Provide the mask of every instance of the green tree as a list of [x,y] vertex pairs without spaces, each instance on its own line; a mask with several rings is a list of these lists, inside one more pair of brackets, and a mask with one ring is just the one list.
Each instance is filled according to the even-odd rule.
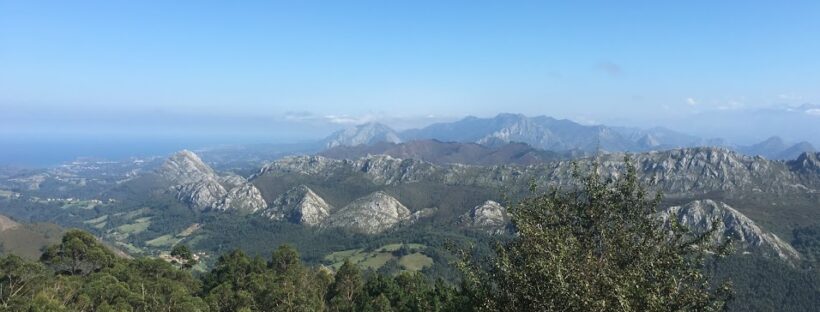
[[362,292],[364,282],[359,268],[347,259],[335,274],[333,283],[330,286],[328,291],[329,307],[331,311],[354,311],[356,306],[356,300]]
[[60,244],[49,246],[41,256],[41,261],[51,267],[59,273],[81,275],[85,275],[113,265],[116,259],[115,255],[91,234],[81,230],[69,230],[63,237]]
[[4,257],[0,258],[0,306],[4,310],[23,304],[32,298],[44,287],[46,283],[51,277],[51,272],[41,264],[27,261],[15,255],[9,255]]
[[465,273],[465,285],[476,309],[487,311],[713,311],[725,309],[730,293],[728,285],[714,287],[703,272],[708,248],[722,253],[722,247],[708,241],[712,233],[696,236],[689,234],[677,224],[665,229],[655,213],[661,196],[651,197],[638,182],[636,170],[627,157],[625,171],[607,180],[598,175],[598,165],[593,165],[588,175],[581,175],[576,168],[577,188],[568,192],[551,191],[534,195],[511,208],[512,220],[518,232],[509,242],[499,244],[487,271],[483,271],[478,260],[468,260],[460,264]]
[[173,257],[179,260],[179,264],[184,268],[188,269],[192,267],[197,264],[197,260],[194,259],[194,254],[186,245],[182,244],[176,244],[173,248],[170,254]]

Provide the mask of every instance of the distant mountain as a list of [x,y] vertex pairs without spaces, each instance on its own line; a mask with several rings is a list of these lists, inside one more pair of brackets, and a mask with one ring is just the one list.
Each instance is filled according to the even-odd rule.
[[370,155],[382,154],[405,159],[416,159],[438,164],[501,165],[505,164],[530,165],[571,158],[583,155],[581,151],[573,152],[556,152],[540,150],[523,143],[507,143],[494,146],[487,146],[475,143],[444,142],[436,140],[417,140],[398,144],[385,142],[381,142],[370,145],[346,146],[337,146],[319,153],[318,155],[336,159],[356,159]]
[[500,114],[492,118],[468,117],[452,123],[437,123],[421,129],[408,130],[401,133],[402,138],[406,140],[434,139],[442,141],[471,142],[492,146],[499,143],[520,142],[528,144],[536,148],[555,151],[563,151],[578,150],[592,152],[600,150],[607,151],[642,151],[702,145],[706,142],[699,138],[679,133],[663,128],[655,128],[646,130],[595,125],[587,126],[564,119],[557,119],[545,116],[529,117],[518,114]]
[[745,147],[739,147],[738,150],[743,153],[752,156],[757,155],[776,160],[789,160],[794,159],[806,152],[816,152],[815,147],[806,141],[791,145],[787,144],[783,139],[777,136],[773,136],[759,143]]
[[325,148],[332,148],[338,146],[355,146],[365,144],[371,144],[379,142],[399,143],[403,142],[398,133],[389,127],[379,123],[367,123],[338,131],[332,134],[323,141]]

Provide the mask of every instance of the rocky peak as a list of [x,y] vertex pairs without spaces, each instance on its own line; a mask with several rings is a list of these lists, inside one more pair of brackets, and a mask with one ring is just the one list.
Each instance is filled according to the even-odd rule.
[[254,213],[266,208],[267,204],[261,193],[253,184],[245,182],[230,188],[226,195],[218,203],[215,208],[219,210],[235,210],[244,213]]
[[395,158],[387,155],[369,155],[369,156],[361,158],[353,162],[353,166],[363,173],[375,182],[385,184],[393,184],[401,182],[412,182],[417,181],[431,174],[434,167],[430,164],[419,160]]
[[276,198],[267,210],[263,211],[262,215],[277,221],[287,221],[298,224],[302,224],[312,226],[318,225],[325,220],[333,209],[327,202],[308,187],[304,185],[299,185]]
[[185,184],[181,184],[174,187],[177,195],[177,199],[189,205],[193,209],[199,211],[203,211],[215,208],[217,204],[227,195],[226,189],[213,178],[203,178],[203,179]]
[[487,200],[482,204],[474,207],[467,213],[461,217],[461,222],[469,227],[485,230],[495,234],[504,232],[505,229],[509,221],[509,217],[506,208],[496,202],[491,200]]
[[820,174],[820,153],[804,152],[794,160],[788,162],[790,169],[802,173],[813,173]]
[[369,234],[375,234],[383,232],[402,222],[413,218],[410,210],[393,197],[383,192],[379,191],[353,201],[329,217],[327,221],[324,225],[330,227],[344,228],[354,232]]
[[194,153],[188,150],[183,150],[168,158],[158,170],[158,173],[162,176],[176,184],[185,184],[199,181],[208,178],[215,178],[216,175],[212,168],[206,164]]
[[784,260],[796,260],[800,258],[799,253],[790,245],[771,233],[763,230],[750,219],[735,209],[724,203],[711,200],[697,200],[682,206],[673,206],[660,213],[665,225],[669,226],[669,218],[674,216],[680,224],[687,227],[694,233],[704,233],[713,229],[713,220],[718,220],[717,229],[714,234],[716,239],[721,242],[728,238],[740,243],[743,248],[761,250],[765,252],[772,252]]

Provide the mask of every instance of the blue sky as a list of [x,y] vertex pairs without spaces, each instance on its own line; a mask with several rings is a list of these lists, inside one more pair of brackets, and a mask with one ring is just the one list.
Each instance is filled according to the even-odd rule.
[[584,122],[648,126],[674,124],[703,113],[820,103],[820,1],[563,1],[320,1],[0,1],[0,136],[21,138],[62,135],[156,136],[183,137],[195,135],[265,141],[319,136],[332,128],[363,121],[380,120],[401,128],[470,115],[489,116],[502,112],[561,117]]

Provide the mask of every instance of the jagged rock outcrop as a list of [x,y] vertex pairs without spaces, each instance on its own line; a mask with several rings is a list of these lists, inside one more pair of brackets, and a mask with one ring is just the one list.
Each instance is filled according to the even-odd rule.
[[212,179],[216,181],[217,176],[211,167],[206,164],[194,153],[188,150],[183,150],[171,156],[158,170],[159,174],[173,183],[179,185],[192,183],[207,179]]
[[503,233],[509,223],[509,217],[506,208],[494,201],[489,200],[473,208],[466,214],[461,217],[461,223],[468,227],[483,230],[495,234]]
[[787,163],[791,170],[795,171],[802,174],[820,174],[820,153],[803,153],[796,159]]
[[259,190],[253,185],[253,184],[245,182],[230,189],[215,208],[221,210],[228,210],[233,209],[243,213],[254,213],[262,210],[266,208],[267,204]]
[[277,175],[295,174],[326,178],[336,175],[351,175],[360,174],[377,184],[387,185],[400,183],[417,182],[429,178],[435,173],[436,169],[434,165],[423,161],[408,159],[400,159],[385,155],[371,155],[355,160],[337,160],[319,156],[300,156],[288,157],[271,163],[263,167],[252,179],[264,174]]
[[183,150],[173,155],[157,170],[157,174],[172,184],[171,188],[176,194],[177,199],[189,205],[192,209],[200,211],[213,210],[236,210],[242,212],[254,212],[267,206],[259,190],[245,179],[236,175],[228,175],[220,176],[209,166],[202,161],[194,152]]
[[329,217],[323,226],[331,228],[343,228],[355,232],[367,234],[377,234],[385,231],[411,218],[412,215],[410,210],[393,197],[383,192],[376,192],[361,198],[357,199],[340,209]]
[[[466,185],[497,188],[514,185],[526,186],[534,179],[539,185],[561,187],[573,186],[577,181],[573,176],[573,167],[576,163],[582,170],[594,161],[599,162],[598,170],[603,177],[611,177],[624,171],[624,154],[603,154],[593,159],[583,159],[575,161],[560,161],[528,166],[505,165],[501,166],[437,165],[421,161],[395,158],[383,155],[372,155],[355,160],[335,160],[317,156],[292,157],[274,162],[264,167],[258,175],[286,176],[292,174],[299,174],[324,179],[347,177],[361,175],[377,185],[390,185],[420,182],[440,183],[452,185]],[[768,160],[761,157],[750,157],[722,148],[687,148],[656,152],[639,153],[631,156],[631,162],[637,167],[639,178],[653,190],[662,191],[667,197],[683,197],[715,192],[730,193],[764,192],[768,193],[785,194],[792,192],[816,192],[820,185],[820,176],[815,172],[817,155],[811,154],[789,163]],[[811,171],[809,176],[797,174]]]
[[326,201],[305,185],[300,185],[286,192],[278,197],[272,202],[270,207],[262,212],[262,215],[276,221],[284,221],[311,226],[316,226],[323,222],[334,208],[326,202]]
[[717,220],[717,229],[714,234],[716,239],[721,242],[730,237],[734,242],[738,242],[743,248],[761,250],[765,252],[772,252],[783,260],[792,261],[800,259],[799,253],[790,245],[773,234],[763,230],[750,219],[735,209],[724,203],[711,200],[697,200],[682,206],[672,206],[659,214],[664,221],[665,226],[669,226],[669,217],[673,215],[680,224],[687,227],[694,233],[705,233],[711,230],[713,226],[713,220]]
[[224,187],[215,180],[210,178],[205,178],[198,181],[176,186],[174,189],[176,191],[177,199],[187,204],[194,210],[203,211],[215,208],[220,201],[228,194]]
[[339,146],[353,146],[365,144],[370,144],[378,142],[401,143],[402,141],[398,134],[390,128],[380,123],[367,123],[342,130],[334,133],[326,139],[324,145],[328,148]]

